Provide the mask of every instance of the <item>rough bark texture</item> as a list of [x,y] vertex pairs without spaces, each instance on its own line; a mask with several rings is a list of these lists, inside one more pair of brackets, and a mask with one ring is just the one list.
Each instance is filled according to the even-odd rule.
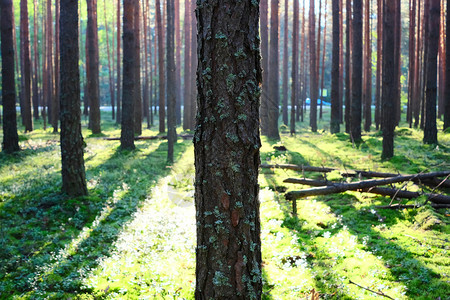
[[437,144],[438,140],[437,139],[436,109],[437,95],[437,59],[439,40],[440,9],[440,0],[430,0],[430,18],[428,24],[429,25],[428,48],[426,75],[426,86],[425,109],[424,137],[423,141],[427,144]]
[[133,150],[135,148],[134,141],[134,102],[135,104],[134,91],[135,86],[134,82],[135,72],[134,66],[136,58],[135,57],[134,17],[134,0],[124,0],[123,3],[123,84],[122,107],[122,113],[121,122],[122,126],[121,135],[121,149]]
[[274,139],[279,139],[278,121],[279,117],[279,43],[279,0],[270,0],[271,6],[270,29],[269,54],[269,63],[268,86],[268,120],[267,137]]
[[363,46],[362,39],[362,0],[353,0],[353,7],[352,36],[353,37],[352,54],[352,92],[351,115],[351,126],[350,133],[352,141],[359,143],[361,140],[361,127],[362,105],[362,80],[363,76],[362,67],[363,66],[362,51]]
[[33,130],[32,114],[31,91],[31,65],[30,42],[29,26],[28,15],[28,5],[26,0],[20,0],[20,34],[21,48],[20,46],[21,54],[21,62],[22,66],[21,70],[23,86],[21,103],[23,104],[23,110],[22,121],[25,127],[25,132],[29,132]]
[[318,80],[317,71],[316,44],[315,33],[315,0],[310,0],[309,25],[309,36],[310,70],[310,125],[313,132],[317,132],[317,105],[318,87],[317,78]]
[[[450,17],[447,12],[446,26],[446,37],[447,35],[446,42],[446,64],[445,87],[445,97],[444,102],[445,107],[444,118],[444,130],[448,129],[450,126]],[[447,11],[448,13],[450,10],[450,1],[447,1]]]
[[269,63],[269,48],[268,9],[268,0],[260,0],[260,23],[261,45],[262,71],[263,70],[262,93],[261,100],[260,113],[260,117],[261,135],[267,135],[269,123],[268,122],[268,85]]
[[383,23],[383,55],[382,88],[382,119],[383,141],[382,159],[388,159],[394,156],[394,137],[395,119],[392,113],[395,109],[395,91],[396,87],[394,84],[395,71],[394,56],[393,57],[395,42],[394,30],[395,22],[395,2],[388,0],[384,0]]
[[159,132],[161,133],[165,132],[165,78],[164,57],[163,26],[163,22],[161,16],[161,9],[160,0],[156,0],[155,4],[156,8],[155,7],[156,13],[156,22],[158,41],[158,56],[159,62],[158,60],[159,70]]
[[61,78],[60,85],[61,89],[60,98],[61,139],[62,175],[62,192],[72,196],[78,196],[87,195],[83,152],[84,144],[81,129],[80,90],[80,73],[78,65],[79,61],[78,26],[78,0],[61,0],[60,7],[61,14],[60,31],[60,56],[61,70],[60,74]]
[[261,249],[258,192],[258,168],[260,163],[259,112],[261,74],[258,30],[259,8],[257,1],[245,1],[223,0],[221,1],[200,1],[197,10],[199,25],[199,62],[198,75],[199,87],[197,127],[194,140],[195,150],[196,181],[197,239],[196,299],[261,299],[262,293]]
[[190,0],[185,0],[184,29],[185,44],[184,57],[184,78],[183,101],[183,129],[186,130],[192,127],[189,123],[189,118],[190,106],[191,104],[189,100],[190,94],[190,81],[192,69],[190,65],[191,45],[191,30],[190,13],[189,15],[190,7]]
[[174,33],[175,26],[174,21],[175,13],[174,0],[167,0],[167,31],[166,40],[167,48],[166,46],[167,56],[167,103],[168,107],[167,114],[168,140],[168,162],[173,163],[174,159],[174,144],[176,141],[176,94],[177,90],[176,81],[176,73],[174,52],[175,50],[175,37]]
[[12,153],[20,150],[18,142],[17,124],[16,115],[16,108],[15,104],[16,100],[14,58],[14,45],[12,19],[13,15],[12,4],[12,0],[1,0],[1,48],[2,70],[2,90],[3,112],[3,137],[2,150],[7,153]]
[[340,33],[339,16],[341,11],[339,5],[340,4],[339,0],[332,0],[332,10],[333,34],[332,47],[332,71],[331,102],[331,114],[330,129],[331,133],[340,133],[340,113],[339,109],[340,103],[339,98],[339,74],[340,52]]
[[296,108],[299,96],[299,52],[298,54],[299,48],[299,1],[295,0],[293,6],[293,30],[292,61],[292,72],[291,79],[292,77],[291,88],[291,100],[290,131],[291,135],[295,134]]
[[89,55],[88,65],[89,71],[87,74],[89,106],[89,112],[90,128],[93,134],[97,134],[101,133],[100,103],[99,84],[99,62],[97,18],[97,0],[87,0],[88,8],[88,23],[87,27],[88,35],[87,44]]
[[284,19],[284,29],[283,52],[283,89],[282,112],[282,119],[284,124],[287,125],[289,120],[288,115],[288,89],[289,91],[288,82],[288,71],[289,67],[288,58],[289,60],[288,49],[289,39],[292,39],[289,36],[289,20],[288,16],[289,10],[289,0],[285,0]]
[[134,89],[135,102],[134,107],[134,126],[135,134],[141,135],[142,131],[142,103],[141,80],[141,62],[140,55],[141,51],[140,42],[140,1],[135,1],[134,4],[135,5],[134,12],[134,19],[135,55],[135,59],[134,70],[135,74],[134,81],[135,86]]

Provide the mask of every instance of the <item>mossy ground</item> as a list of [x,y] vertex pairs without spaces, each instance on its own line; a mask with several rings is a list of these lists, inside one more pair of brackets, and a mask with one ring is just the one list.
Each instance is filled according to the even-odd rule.
[[[0,299],[193,299],[195,256],[195,211],[193,203],[193,147],[191,142],[179,140],[176,146],[176,161],[172,166],[166,163],[167,142],[162,140],[136,142],[137,150],[132,152],[118,151],[119,142],[91,136],[83,120],[83,133],[87,145],[85,155],[89,197],[72,199],[60,195],[60,160],[59,137],[42,128],[38,121],[35,132],[20,135],[22,151],[15,155],[0,154]],[[321,299],[376,299],[380,297],[350,283],[350,281],[399,299],[450,299],[450,292],[450,223],[448,210],[435,211],[426,206],[420,209],[396,211],[375,209],[377,205],[388,204],[391,199],[354,192],[298,200],[298,218],[292,217],[292,204],[284,199],[282,189],[293,190],[302,187],[282,183],[284,178],[304,175],[292,171],[276,170],[262,170],[260,175],[264,289],[264,299],[304,299],[314,290],[321,294]],[[402,127],[396,131],[395,157],[388,161],[381,161],[381,135],[377,132],[363,134],[363,144],[353,146],[347,134],[330,135],[325,122],[319,124],[319,133],[311,133],[306,126],[307,122],[297,124],[298,135],[281,134],[281,142],[263,139],[261,162],[305,164],[330,167],[406,173],[450,169],[450,134],[439,132],[440,145],[424,146],[420,131]],[[120,127],[110,120],[110,115],[104,113],[103,130],[104,136],[120,136]],[[329,180],[343,180],[337,172],[326,175]],[[289,151],[283,152],[272,149],[278,143],[284,145]],[[154,128],[144,131],[143,135],[157,135]],[[303,174],[315,178],[323,174]]]

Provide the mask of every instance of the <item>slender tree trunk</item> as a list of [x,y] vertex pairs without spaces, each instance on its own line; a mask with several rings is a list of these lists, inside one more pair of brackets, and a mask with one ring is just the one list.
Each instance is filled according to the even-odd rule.
[[289,37],[288,39],[289,31],[289,20],[288,16],[289,4],[289,0],[285,0],[284,21],[284,30],[283,53],[283,91],[282,116],[283,122],[286,126],[289,122],[288,113],[288,96],[289,92],[288,81],[288,74],[289,65],[288,61],[289,57],[288,52]]
[[87,80],[88,84],[89,112],[90,128],[93,134],[97,134],[101,133],[100,103],[99,86],[99,56],[98,47],[97,14],[97,0],[87,0],[88,8],[88,21],[87,30],[89,33],[87,42],[89,55],[88,66],[89,70]]
[[320,111],[319,115],[321,120],[323,116],[323,97],[324,85],[325,65],[326,44],[327,24],[327,1],[325,1],[325,6],[324,11],[325,9],[324,16],[324,25],[323,42],[322,61],[322,65],[321,78],[320,83],[321,81],[320,88],[320,100],[321,98],[320,107]]
[[320,51],[321,45],[321,35],[322,21],[321,23],[322,15],[322,0],[319,0],[319,12],[317,29],[316,54],[316,60],[317,58],[316,67],[316,76],[318,93],[317,96],[318,99],[322,99],[322,92],[320,89],[320,61],[321,55]]
[[134,63],[135,70],[135,74],[134,81],[135,85],[134,92],[135,99],[134,114],[134,122],[135,134],[140,135],[142,134],[142,105],[141,82],[141,63],[140,54],[141,50],[140,43],[140,1],[135,1],[134,18],[134,28],[135,32],[134,36],[135,40],[135,65]]
[[396,93],[395,97],[396,101],[396,111],[395,109],[396,117],[396,125],[398,125],[400,121],[401,117],[402,108],[401,103],[401,49],[401,33],[402,35],[401,29],[402,25],[401,20],[401,0],[395,0],[396,5],[395,22],[395,55],[396,75],[395,79]]
[[394,136],[395,120],[392,113],[395,108],[395,102],[396,86],[394,80],[395,75],[396,77],[395,58],[393,55],[395,46],[395,2],[390,0],[383,0],[383,69],[382,74],[383,78],[382,89],[382,103],[383,107],[382,110],[383,114],[382,118],[383,144],[382,159],[389,159],[393,157],[394,153]]
[[151,128],[150,115],[150,105],[149,82],[149,66],[148,68],[149,52],[151,56],[151,46],[149,50],[148,38],[149,34],[148,22],[149,8],[149,0],[145,0],[145,2],[142,2],[143,8],[143,21],[144,37],[143,35],[144,43],[144,76],[143,99],[143,116],[147,118],[147,128]]
[[346,42],[345,75],[345,127],[345,131],[350,134],[351,122],[351,89],[352,91],[351,83],[352,85],[351,62],[352,36],[352,11],[351,0],[346,0]]
[[425,121],[426,93],[427,87],[428,63],[429,41],[429,37],[430,7],[430,0],[425,0],[424,6],[423,21],[423,35],[422,39],[423,47],[423,62],[422,73],[421,96],[421,108],[420,115],[421,113],[420,124],[420,128],[424,130]]
[[339,64],[339,112],[340,124],[343,124],[344,120],[344,111],[343,113],[344,107],[343,109],[344,103],[344,29],[343,25],[344,21],[343,11],[344,7],[344,0],[339,0],[339,5],[340,11],[339,15],[340,39],[339,46],[340,50],[339,57],[340,57]]
[[410,0],[410,16],[409,39],[409,68],[408,72],[409,76],[408,81],[408,94],[407,117],[407,121],[412,129],[412,123],[413,119],[412,115],[413,109],[413,103],[415,87],[415,54],[416,50],[415,49],[416,42],[415,35],[415,29],[416,25],[415,21],[416,17],[415,18],[416,8],[416,0]]
[[42,36],[44,40],[44,42],[42,46],[42,58],[43,56],[42,65],[43,63],[42,70],[42,98],[41,96],[42,102],[42,108],[43,128],[45,132],[47,125],[47,115],[46,108],[47,110],[46,104],[47,106],[48,80],[48,71],[47,62],[48,64],[47,55],[47,25],[46,16],[44,12],[44,8],[42,14],[42,18],[41,22],[42,26]]
[[166,44],[167,66],[167,102],[168,106],[167,115],[168,139],[168,162],[173,164],[174,158],[174,145],[176,142],[177,135],[176,130],[176,95],[177,93],[176,78],[175,55],[174,57],[175,47],[175,5],[174,0],[167,0],[167,34],[166,36],[167,40]]
[[439,45],[439,66],[438,70],[439,74],[438,91],[438,113],[437,115],[440,120],[444,112],[444,94],[445,70],[446,66],[445,53],[446,50],[445,45],[445,14],[444,1],[442,1],[440,5],[440,22]]
[[196,72],[198,64],[197,41],[197,22],[196,18],[195,13],[196,2],[192,2],[192,6],[190,12],[192,31],[191,36],[191,60],[190,64],[192,69],[191,73],[192,75],[190,79],[191,86],[190,89],[190,103],[191,101],[190,110],[190,130],[195,130],[196,120],[197,108],[196,104],[197,98],[197,79]]
[[[251,47],[259,44],[258,19],[258,6],[249,1],[222,0],[199,6],[197,12],[199,19],[199,66],[198,70],[199,90],[198,105],[199,111],[198,122],[203,126],[198,126],[194,140],[196,173],[197,240],[196,299],[262,299],[262,283],[260,227],[258,191],[258,170],[260,162],[259,153],[260,144],[259,133],[259,86],[261,82],[260,55],[258,47]],[[232,86],[227,84],[229,74],[244,74],[233,80]],[[220,112],[230,114],[213,122],[208,121]],[[240,96],[245,99],[245,106],[240,103]],[[220,69],[223,65],[229,66],[225,72]],[[242,53],[242,55],[228,55],[231,53]],[[224,131],[219,131],[215,129],[223,127]],[[211,36],[211,32],[219,35]]]
[[12,153],[20,150],[18,140],[16,110],[16,94],[15,77],[14,48],[13,25],[12,19],[13,17],[12,0],[1,0],[1,49],[2,71],[2,86],[3,120],[3,137],[2,150],[7,153]]
[[[279,0],[270,0],[271,6],[270,29],[269,54],[269,63],[268,86],[268,116],[269,122],[267,136],[273,139],[280,139],[278,128],[279,110],[279,38]],[[234,81],[238,78],[229,78]]]
[[48,111],[48,123],[53,124],[52,120],[53,114],[54,92],[53,59],[52,61],[53,55],[53,22],[51,1],[47,0],[46,33],[46,61],[47,59],[46,66],[46,77],[43,79],[47,81],[46,100]]
[[423,1],[418,1],[417,6],[418,4],[417,23],[418,23],[417,30],[416,54],[415,69],[415,91],[413,101],[413,105],[414,127],[419,127],[420,111],[420,106],[421,86],[421,82],[422,78],[421,74],[422,60],[422,55],[423,42],[422,44],[423,37],[423,33],[422,29],[423,25],[423,22],[421,22],[421,2]]
[[181,50],[182,46],[181,41],[180,18],[180,7],[179,0],[175,0],[175,37],[176,43],[175,56],[176,78],[176,124],[181,126],[181,101],[182,97],[181,92]]
[[317,60],[315,32],[315,0],[310,0],[309,24],[309,28],[310,66],[310,124],[312,132],[317,132],[317,104],[318,92]]
[[121,124],[121,114],[122,116],[121,109],[121,85],[122,81],[121,74],[121,63],[120,65],[121,59],[121,27],[120,14],[121,0],[117,0],[117,48],[116,52],[117,56],[117,82],[116,80],[117,88],[117,118],[116,120],[117,124]]
[[300,69],[300,99],[298,104],[297,105],[297,121],[302,121],[303,123],[303,104],[305,101],[306,88],[305,79],[306,78],[305,73],[306,50],[306,42],[307,40],[305,34],[305,28],[306,24],[305,15],[305,0],[303,0],[302,5],[302,15],[301,40],[301,46]]
[[340,19],[341,7],[339,6],[340,2],[339,0],[332,0],[332,14],[333,34],[332,47],[332,70],[331,105],[331,114],[330,129],[331,133],[340,133],[340,122],[339,107],[340,103],[339,98],[339,80],[340,50]]
[[59,44],[60,36],[60,30],[59,26],[60,20],[60,0],[55,0],[55,42],[54,65],[54,93],[52,107],[52,122],[53,132],[56,133],[58,132],[59,113],[60,109],[60,103],[59,99],[60,95],[60,61],[59,63],[60,55],[60,42]]
[[382,36],[383,32],[383,19],[382,0],[377,0],[377,64],[376,81],[375,112],[375,116],[376,130],[380,129],[382,113],[381,105],[382,79],[382,65],[383,49],[382,51],[383,40]]
[[156,23],[158,34],[158,48],[159,70],[159,132],[161,133],[165,132],[165,79],[164,58],[163,25],[163,21],[161,17],[161,5],[160,0],[156,0]]
[[106,39],[107,55],[108,62],[109,82],[110,98],[111,102],[112,112],[112,118],[114,121],[115,117],[115,102],[114,81],[112,73],[111,62],[110,46],[109,39],[108,23],[107,19],[106,8],[106,0],[104,0],[104,10],[105,30]]
[[33,129],[32,111],[31,94],[31,65],[30,42],[29,26],[28,15],[28,4],[26,0],[20,0],[20,38],[21,44],[20,51],[21,49],[22,78],[23,86],[22,95],[23,113],[22,117],[22,121],[25,127],[25,132],[31,132]]
[[184,61],[184,77],[183,110],[183,129],[187,130],[192,127],[189,123],[190,109],[191,104],[190,99],[190,90],[191,86],[190,82],[192,69],[190,64],[191,48],[191,37],[192,29],[191,31],[190,8],[190,0],[185,0],[184,31],[185,42]]
[[38,15],[37,10],[38,12],[38,5],[37,0],[34,0],[34,15],[33,26],[34,38],[33,42],[34,54],[33,68],[34,68],[32,84],[32,91],[33,115],[35,120],[39,120],[39,107],[40,103],[39,90],[39,79],[40,65],[39,60],[40,60],[38,44],[38,20],[37,22]]
[[423,140],[425,144],[437,144],[438,140],[437,139],[436,108],[437,100],[437,61],[439,42],[440,7],[440,0],[430,0],[430,17],[428,22],[429,28],[428,50],[426,76],[427,80],[426,85],[425,112],[424,136]]
[[450,10],[450,1],[447,1],[447,7],[446,30],[446,54],[445,52],[446,58],[446,64],[445,87],[445,100],[444,106],[445,104],[444,121],[444,125],[443,129],[446,130],[450,127],[450,16],[448,13]]
[[369,133],[372,122],[372,68],[372,54],[371,35],[370,12],[370,0],[366,0],[365,3],[365,61],[365,65],[364,101],[365,105],[364,106],[364,117],[365,121],[364,126],[364,130]]
[[136,59],[135,30],[134,14],[135,6],[135,0],[123,0],[123,84],[122,107],[122,112],[121,123],[122,127],[121,134],[121,149],[127,150],[131,150],[135,149],[134,140],[134,116],[135,94],[135,66],[137,58]]
[[294,0],[293,7],[293,34],[292,57],[292,72],[291,79],[292,77],[291,88],[291,103],[290,126],[290,131],[291,135],[294,135],[296,131],[295,127],[296,115],[296,106],[298,101],[299,95],[299,77],[298,79],[299,71],[298,69],[299,65],[299,4],[299,0]]
[[351,140],[357,143],[361,141],[361,124],[362,102],[362,64],[363,66],[362,54],[362,0],[353,0],[353,13],[352,34],[353,38],[352,57],[352,93],[351,116]]
[[79,57],[78,30],[78,0],[61,0],[61,7],[60,5],[61,17],[60,28],[61,38],[59,42],[60,46],[61,79],[60,108],[61,127],[62,187],[62,192],[72,196],[84,196],[88,194],[85,176],[84,157],[84,143],[81,131],[80,89]]

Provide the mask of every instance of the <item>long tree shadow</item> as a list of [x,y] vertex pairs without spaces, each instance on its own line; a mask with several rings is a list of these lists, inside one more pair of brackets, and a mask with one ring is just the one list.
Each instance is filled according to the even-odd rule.
[[14,164],[20,164],[26,159],[30,157],[38,155],[42,153],[49,152],[55,150],[58,146],[56,142],[48,141],[48,143],[41,145],[28,145],[24,148],[17,152],[12,154],[7,154],[1,151],[0,152],[0,168],[6,167],[10,166]]
[[[165,158],[168,143],[160,143],[157,148],[149,152],[136,151],[128,153],[118,151],[102,164],[86,172],[88,177],[97,184],[95,188],[90,190],[90,196],[82,199],[68,199],[56,193],[50,194],[45,198],[35,199],[20,210],[25,216],[24,220],[14,218],[6,223],[7,214],[2,210],[2,245],[7,249],[0,254],[1,275],[0,280],[0,296],[17,293],[38,297],[39,293],[61,297],[65,293],[77,294],[81,292],[83,274],[98,265],[99,259],[109,254],[113,243],[125,224],[131,219],[133,214],[156,184],[159,178],[168,175],[170,171]],[[178,159],[189,145],[185,142],[176,144],[174,156]],[[55,177],[49,184],[57,187],[59,179]],[[33,191],[25,190],[24,196]],[[111,175],[113,169],[116,173]],[[118,178],[119,173],[123,174]]]

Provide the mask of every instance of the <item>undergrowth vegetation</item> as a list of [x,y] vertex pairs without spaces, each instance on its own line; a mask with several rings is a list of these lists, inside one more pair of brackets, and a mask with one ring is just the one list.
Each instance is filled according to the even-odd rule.
[[[20,135],[22,151],[14,155],[0,154],[0,299],[192,299],[195,285],[195,210],[193,202],[193,147],[190,141],[177,140],[174,165],[166,164],[167,142],[162,140],[136,142],[137,150],[132,152],[120,151],[118,141],[107,141],[100,137],[90,136],[84,122],[86,173],[89,191],[89,197],[71,199],[61,195],[59,136],[37,124],[37,131]],[[303,188],[282,182],[289,177],[318,178],[324,174],[300,174],[292,171],[263,169],[260,174],[264,299],[307,299],[313,290],[320,293],[320,299],[378,299],[382,297],[365,289],[388,295],[396,299],[450,299],[450,231],[449,210],[434,211],[431,207],[397,211],[376,209],[378,205],[390,204],[390,198],[350,192],[336,195],[311,197],[298,201],[297,218],[292,215],[292,204],[284,199],[283,192]],[[423,145],[421,131],[402,127],[396,131],[395,157],[388,161],[380,160],[382,136],[377,131],[364,135],[362,144],[354,145],[347,134],[330,135],[324,123],[318,128],[326,128],[318,133],[310,133],[304,123],[297,126],[298,133],[295,137],[283,132],[281,142],[263,139],[261,162],[303,164],[332,167],[344,170],[354,169],[406,173],[448,170],[450,166],[450,134],[439,132],[440,145]],[[120,137],[120,128],[105,114],[103,125],[103,136]],[[346,181],[337,171],[326,175],[328,180]],[[274,145],[283,145],[288,151],[273,150]],[[156,135],[157,131],[145,130],[143,135]],[[425,198],[402,203],[424,203]],[[418,191],[423,187],[410,186]]]

